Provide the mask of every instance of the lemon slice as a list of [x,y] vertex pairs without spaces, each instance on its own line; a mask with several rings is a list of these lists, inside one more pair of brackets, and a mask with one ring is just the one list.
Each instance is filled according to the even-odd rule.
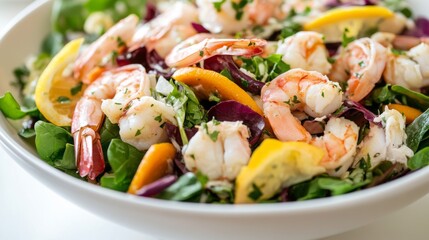
[[325,37],[325,42],[334,42],[341,41],[342,33],[348,28],[348,37],[352,36],[356,37],[363,33],[375,28],[385,20],[394,16],[394,12],[393,12],[387,8],[380,6],[356,6],[354,7],[347,7],[337,8],[326,12],[315,19],[303,25],[304,30],[309,31],[314,31],[322,33]]
[[78,100],[82,94],[80,81],[72,77],[71,71],[70,67],[77,57],[81,46],[84,40],[82,39],[77,39],[70,42],[62,48],[58,54],[54,57],[42,73],[37,83],[35,91],[35,103],[39,110],[46,119],[57,126],[70,126],[74,109]]
[[301,142],[283,142],[273,139],[265,139],[262,143],[254,152],[247,167],[242,168],[236,180],[235,203],[250,203],[269,199],[277,193],[283,188],[299,182],[307,180],[316,175],[327,171],[319,165],[324,155],[324,150],[309,144]]

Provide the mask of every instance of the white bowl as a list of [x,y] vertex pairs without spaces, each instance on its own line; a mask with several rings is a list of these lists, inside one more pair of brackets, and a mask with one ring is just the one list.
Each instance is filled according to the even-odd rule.
[[[215,205],[183,203],[137,197],[103,188],[78,180],[51,167],[38,157],[35,149],[18,136],[16,124],[0,116],[0,138],[3,145],[20,166],[55,192],[79,206],[98,215],[122,225],[164,239],[265,239],[284,239],[286,236],[291,239],[307,239],[324,237],[347,231],[367,224],[382,216],[399,209],[413,202],[429,192],[429,167],[391,182],[373,188],[336,197],[299,202],[272,204],[244,205]],[[34,3],[20,14],[0,37],[0,80],[0,93],[11,91],[17,93],[7,81],[13,79],[12,70],[23,63],[28,56],[39,51],[40,43],[49,30],[49,19],[52,1],[42,0]],[[416,13],[422,13],[429,5],[422,0],[412,1]]]

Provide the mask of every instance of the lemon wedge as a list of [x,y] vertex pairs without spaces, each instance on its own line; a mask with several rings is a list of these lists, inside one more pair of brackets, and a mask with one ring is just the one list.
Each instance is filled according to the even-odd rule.
[[84,40],[82,38],[71,41],[60,50],[60,51],[50,62],[40,76],[36,86],[34,98],[36,105],[43,116],[52,123],[58,126],[71,126],[71,120],[75,106],[82,94],[82,86],[79,80],[73,78],[71,72],[72,68],[70,67],[77,57],[79,53],[79,50]]
[[307,31],[314,31],[322,33],[325,37],[325,42],[336,42],[341,41],[342,34],[347,28],[349,37],[352,36],[356,37],[363,33],[375,28],[385,20],[394,17],[394,12],[393,12],[387,8],[380,6],[356,6],[354,7],[348,7],[336,8],[325,13],[311,21],[304,24],[303,28]]
[[299,182],[307,180],[318,174],[327,171],[319,164],[324,156],[324,150],[309,144],[301,142],[283,142],[273,139],[265,139],[262,143],[254,152],[247,167],[242,168],[236,180],[235,203],[250,203],[269,199],[277,193],[283,188]]

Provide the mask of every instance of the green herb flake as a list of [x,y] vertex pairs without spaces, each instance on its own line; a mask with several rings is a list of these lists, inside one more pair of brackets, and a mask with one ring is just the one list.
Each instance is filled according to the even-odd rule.
[[59,96],[56,101],[62,104],[69,104],[71,101],[69,97],[63,96]]
[[155,122],[156,121],[160,123],[161,123],[162,119],[162,114],[159,115],[154,118]]
[[117,43],[117,46],[118,48],[126,46],[126,44],[122,38],[118,36],[116,39]]
[[215,1],[214,0],[213,5],[217,12],[221,12],[221,9],[222,5],[227,1],[225,0],[221,0],[219,1]]
[[70,89],[70,92],[73,97],[74,96],[79,93],[82,89],[83,84],[84,83],[80,82],[75,86]]
[[140,129],[136,131],[135,136],[137,136],[141,135],[141,130]]
[[405,55],[406,52],[402,50],[392,48],[391,51],[395,56]]
[[346,35],[349,33],[349,29],[347,28],[345,28],[344,32],[343,32],[341,45],[345,48],[349,43],[353,42],[356,38],[352,36],[350,37]]
[[254,183],[252,183],[252,190],[248,195],[249,198],[255,201],[256,201],[263,195],[261,191],[258,186]]

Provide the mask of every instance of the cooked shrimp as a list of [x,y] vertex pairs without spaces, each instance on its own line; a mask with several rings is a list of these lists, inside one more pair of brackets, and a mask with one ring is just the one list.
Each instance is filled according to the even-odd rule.
[[276,53],[283,55],[282,60],[293,68],[301,68],[305,70],[317,71],[323,74],[329,74],[332,65],[328,61],[328,52],[324,44],[323,37],[321,34],[314,32],[309,32],[301,31],[296,34],[285,39],[279,43],[278,48]]
[[138,23],[138,17],[135,15],[131,15],[126,18],[120,21],[111,28],[104,34],[83,51],[80,54],[74,65],[74,77],[82,80],[85,84],[90,84],[91,80],[88,76],[93,69],[97,66],[105,64],[103,60],[111,54],[115,52],[120,52],[122,48],[129,45]]
[[251,56],[263,53],[266,41],[261,39],[226,39],[206,38],[210,35],[204,34],[199,34],[189,38],[176,46],[166,58],[165,61],[168,66],[173,67],[183,67],[190,66],[208,58],[218,55],[228,55]]
[[210,121],[207,124],[200,126],[198,131],[183,150],[183,156],[187,169],[194,172],[199,171],[208,176],[209,180],[234,180],[243,166],[247,165],[250,158],[251,152],[250,146],[248,141],[249,133],[248,128],[240,122],[224,122]]
[[[144,69],[141,65],[129,65],[120,68],[105,72],[103,75],[86,88],[81,99],[78,102],[73,115],[71,130],[74,138],[76,162],[79,172],[82,177],[88,176],[89,179],[93,180],[104,171],[104,159],[99,137],[98,131],[103,122],[104,116],[102,109],[103,104],[114,121],[127,106],[130,100],[150,94],[150,86],[148,82],[148,78]],[[119,104],[109,104],[114,106],[108,107],[101,101],[114,98],[114,102]]]
[[[324,132],[324,136],[319,138],[313,138],[309,132],[302,126],[300,121],[293,114],[294,111],[303,111],[313,117],[320,117],[325,116],[333,112],[342,105],[342,92],[338,84],[330,81],[327,77],[317,72],[311,71],[305,71],[301,69],[293,69],[279,76],[263,88],[261,94],[263,102],[263,107],[265,115],[268,119],[277,138],[282,141],[302,141],[310,143],[320,147],[327,152],[325,158],[322,162],[323,166],[328,170],[330,174],[337,175],[342,174],[350,165],[356,148],[358,135],[358,127],[351,121],[341,118],[330,118]],[[341,166],[341,171],[337,168]],[[335,169],[339,171],[332,171]]]
[[390,84],[399,85],[410,89],[419,91],[419,90],[423,85],[423,77],[421,73],[419,64],[406,55],[404,54],[399,55],[395,54],[390,51],[388,55],[386,66],[383,75],[385,81]]
[[387,52],[385,48],[377,42],[369,38],[362,38],[351,42],[345,49],[344,48],[335,62],[332,70],[329,76],[332,81],[343,82],[347,81],[346,95],[348,99],[358,102],[368,95],[380,79],[386,64]]
[[174,46],[191,36],[197,33],[190,23],[194,22],[198,22],[198,10],[192,4],[181,1],[177,1],[167,10],[149,22],[139,27],[132,38],[130,45],[129,51],[133,51],[143,46],[147,47],[148,51],[155,50],[163,59],[172,50]]
[[358,151],[355,160],[355,164],[357,164],[363,159],[370,162],[371,168],[375,167],[382,161],[390,161],[393,163],[397,162],[402,164],[407,165],[407,159],[413,156],[413,151],[406,146],[406,142],[407,136],[405,132],[405,117],[399,112],[395,110],[389,110],[387,106],[385,110],[381,115],[374,119],[375,122],[381,122],[383,127],[380,127],[374,124],[371,124],[370,131],[358,147]]
[[149,96],[143,96],[143,97],[135,99],[128,104],[127,109],[120,118],[119,123],[120,132],[119,133],[123,141],[132,145],[141,151],[149,149],[150,146],[157,143],[165,142],[169,139],[163,127],[166,122],[177,125],[177,122],[175,118],[175,111],[172,107]]
[[420,44],[423,43],[429,44],[429,38],[427,37],[422,37],[420,38],[411,36],[401,35],[397,35],[393,33],[387,32],[377,32],[371,36],[372,39],[378,42],[384,46],[385,47],[392,47],[396,49],[403,50],[409,50],[414,47],[415,47]]
[[[214,33],[234,34],[235,33],[246,29],[254,25],[264,25],[271,17],[284,18],[280,8],[283,1],[279,0],[256,0],[250,1],[243,6],[239,5],[244,1],[232,0],[226,0],[222,1],[212,0],[197,0],[196,3],[199,10],[199,19],[204,27]],[[219,4],[215,7],[216,3]]]
[[356,151],[359,133],[359,127],[353,122],[343,118],[330,118],[326,126],[322,137],[314,138],[311,143],[316,146],[320,147],[326,151],[326,155],[322,160],[321,165],[326,169],[331,176],[341,177],[353,163],[354,157]]
[[277,137],[283,141],[292,141],[296,140],[303,141],[311,141],[311,136],[294,116],[293,112],[303,111],[313,117],[320,117],[325,116],[333,112],[342,105],[342,98],[343,94],[340,87],[337,83],[330,81],[326,76],[314,71],[305,71],[301,69],[293,69],[279,76],[271,82],[264,86],[261,92],[264,112],[270,123]]

